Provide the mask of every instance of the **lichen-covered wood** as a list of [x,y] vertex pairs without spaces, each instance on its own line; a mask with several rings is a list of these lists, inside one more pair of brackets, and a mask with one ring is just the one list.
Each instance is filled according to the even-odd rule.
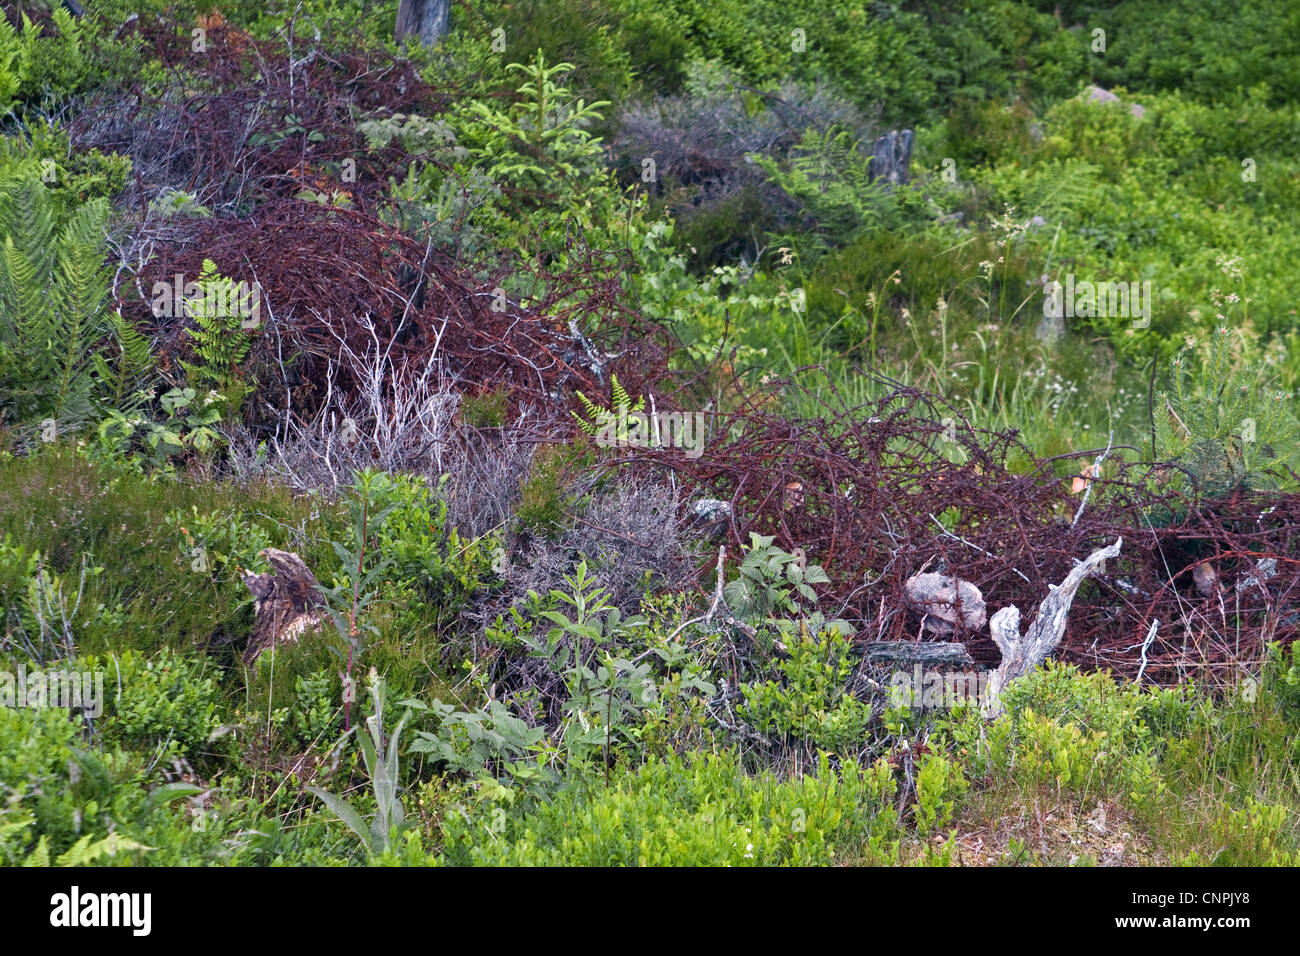
[[870,663],[906,663],[943,664],[957,666],[968,666],[974,663],[964,644],[947,642],[902,642],[872,642],[861,646],[864,660]]

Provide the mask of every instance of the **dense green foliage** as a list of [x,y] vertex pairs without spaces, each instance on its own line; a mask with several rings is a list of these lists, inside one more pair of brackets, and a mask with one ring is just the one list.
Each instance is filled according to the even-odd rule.
[[[929,711],[892,705],[817,592],[827,572],[757,534],[722,582],[705,575],[702,595],[661,589],[654,573],[616,586],[625,558],[573,544],[617,479],[589,468],[601,454],[587,439],[530,446],[522,467],[478,476],[505,487],[500,515],[460,525],[447,477],[344,469],[339,498],[227,470],[227,436],[260,397],[246,316],[196,305],[172,331],[182,357],[166,381],[150,341],[111,307],[130,211],[119,206],[131,159],[74,147],[69,119],[91,94],[153,95],[186,67],[164,66],[122,21],[170,14],[179,40],[211,4],[107,1],[79,21],[62,12],[0,23],[0,674],[68,669],[103,679],[103,712],[90,718],[54,707],[0,706],[0,860],[16,864],[748,865],[1108,863],[1121,833],[1130,859],[1169,864],[1295,865],[1300,859],[1300,663],[1294,646],[1262,648],[1259,670],[1155,689],[1051,664],[1013,683],[997,721],[968,706]],[[821,402],[761,386],[811,364],[849,400],[872,397],[871,369],[950,398],[978,426],[1013,429],[1044,458],[1105,441],[1174,465],[1164,488],[1210,496],[1295,486],[1300,340],[1295,304],[1300,261],[1300,10],[1281,0],[1229,12],[1210,0],[855,4],[761,0],[490,0],[455,6],[449,37],[433,52],[391,42],[396,3],[233,1],[220,10],[250,38],[280,40],[285,22],[347,30],[412,61],[451,101],[440,117],[354,111],[357,142],[421,156],[384,188],[383,218],[438,253],[527,264],[503,273],[501,293],[523,304],[596,249],[622,306],[663,322],[677,340],[670,370],[710,409],[760,399],[785,414],[822,415]],[[268,546],[299,553],[327,594],[322,626],[244,666],[240,656],[255,613],[245,574],[266,572]],[[1044,283],[1067,274],[1079,282],[1151,283],[1150,316],[1070,314],[1059,330],[1044,326]],[[505,389],[458,397],[457,423],[482,428],[464,443],[485,462],[513,413]],[[579,432],[646,410],[646,396],[612,378],[608,395],[580,394]],[[916,133],[909,181],[889,185],[872,177],[875,138],[904,127]],[[158,220],[213,215],[187,192],[172,190],[141,203]],[[1034,841],[1013,823],[1055,812],[1068,838]],[[706,613],[716,583],[744,640],[725,638]],[[233,282],[207,259],[198,285],[228,303]],[[304,189],[298,200],[345,208],[347,196]],[[558,317],[589,290],[576,288],[549,300]],[[978,857],[959,836],[985,834]]]

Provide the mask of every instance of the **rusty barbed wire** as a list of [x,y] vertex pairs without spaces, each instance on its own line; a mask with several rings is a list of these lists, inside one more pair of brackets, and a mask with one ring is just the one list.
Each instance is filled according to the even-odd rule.
[[[919,622],[906,612],[902,587],[911,574],[937,570],[976,584],[992,610],[1015,603],[1030,623],[1044,597],[1083,557],[1123,536],[1122,556],[1079,590],[1057,657],[1070,663],[1161,683],[1229,678],[1232,670],[1257,662],[1267,642],[1296,640],[1300,620],[1300,495],[1241,494],[1230,500],[1198,502],[1163,488],[1168,465],[1112,460],[1076,522],[1080,498],[1068,488],[1074,474],[1058,475],[1011,432],[972,428],[955,407],[912,387],[890,387],[877,401],[846,408],[820,378],[813,387],[806,375],[772,385],[778,391],[802,390],[825,400],[821,418],[790,420],[756,405],[713,418],[713,438],[697,459],[671,448],[637,449],[620,460],[673,472],[693,496],[719,499],[731,505],[725,532],[733,561],[754,533],[773,536],[777,545],[824,566],[832,583],[820,589],[820,608],[853,624],[860,640],[922,640]],[[952,639],[966,643],[976,663],[991,668],[1001,658],[987,631],[961,633],[961,624]],[[1091,459],[1101,449],[1089,449],[1065,457]]]

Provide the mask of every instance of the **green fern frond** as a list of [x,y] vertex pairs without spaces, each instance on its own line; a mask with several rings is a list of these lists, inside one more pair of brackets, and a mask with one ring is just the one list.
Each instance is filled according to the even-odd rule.
[[48,836],[42,835],[39,839],[36,846],[22,862],[22,867],[33,867],[48,868],[50,864],[50,857],[48,843]]
[[1027,181],[1017,206],[1030,216],[1037,215],[1047,219],[1061,219],[1075,211],[1095,207],[1101,196],[1100,167],[1072,158],[1064,161],[1053,161],[1035,165],[1031,173],[1026,173]]
[[[116,312],[110,312],[108,317],[112,332],[112,345],[97,351],[93,356],[96,374],[106,391],[105,400],[110,407],[121,409],[127,402],[128,395],[148,386],[154,362],[149,340]],[[110,358],[116,358],[116,367],[110,364]]]
[[236,409],[252,388],[239,367],[251,350],[251,333],[243,327],[239,309],[241,285],[222,275],[213,261],[205,259],[197,284],[203,295],[186,301],[186,311],[195,324],[186,330],[195,358],[180,362],[189,386],[199,393],[215,391],[228,406]]
[[620,418],[620,409],[623,417],[644,411],[646,404],[645,396],[639,396],[634,404],[626,389],[618,380],[616,374],[611,374],[611,388],[612,404],[610,408],[605,408],[596,404],[580,391],[575,391],[584,408],[587,418],[571,411],[583,432],[594,437],[603,428]]
[[29,171],[0,183],[0,233],[5,237],[0,252],[0,415],[21,422],[50,417],[63,421],[79,419],[90,410],[96,379],[95,350],[109,331],[103,304],[107,296],[108,275],[104,265],[102,242],[109,207],[103,199],[83,204],[56,230],[54,199],[36,175]]
[[147,853],[155,848],[145,845],[115,832],[93,842],[90,834],[85,835],[64,853],[57,858],[56,865],[60,867],[69,867],[84,866],[106,856],[114,856],[120,852],[142,851]]
[[582,391],[576,391],[577,395],[584,407],[586,418],[576,412],[571,412],[577,421],[580,428],[584,433],[594,437],[597,433],[603,415],[607,415],[608,411],[593,403]]

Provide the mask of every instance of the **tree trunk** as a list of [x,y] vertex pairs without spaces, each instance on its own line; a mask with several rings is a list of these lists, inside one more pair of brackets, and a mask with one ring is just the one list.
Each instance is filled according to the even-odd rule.
[[395,38],[399,42],[413,35],[423,46],[432,46],[447,33],[449,26],[450,0],[400,0],[396,21]]

